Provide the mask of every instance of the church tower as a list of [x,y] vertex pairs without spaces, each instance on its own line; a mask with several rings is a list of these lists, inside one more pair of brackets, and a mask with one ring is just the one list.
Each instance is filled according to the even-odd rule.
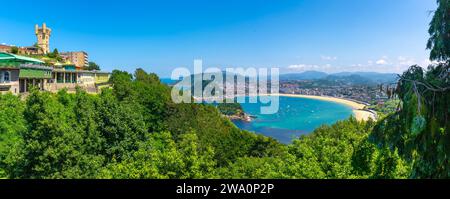
[[37,23],[35,26],[35,33],[37,37],[37,44],[40,49],[38,50],[39,54],[46,54],[50,52],[49,44],[49,40],[51,35],[51,29],[47,27],[45,23],[44,22],[41,29],[38,25]]

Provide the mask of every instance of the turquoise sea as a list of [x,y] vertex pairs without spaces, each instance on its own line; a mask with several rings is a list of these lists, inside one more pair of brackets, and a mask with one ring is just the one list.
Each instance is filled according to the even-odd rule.
[[172,85],[176,83],[177,81],[178,80],[173,80],[170,78],[161,78],[160,81],[165,84],[170,85]]
[[240,121],[232,121],[236,126],[242,129],[272,137],[283,143],[290,143],[295,138],[311,132],[316,128],[324,124],[332,124],[340,120],[346,119],[352,115],[352,108],[342,104],[334,102],[321,100],[303,98],[289,97],[279,97],[279,110],[277,113],[268,115],[260,114],[260,106],[268,106],[267,104],[255,103],[248,103],[248,99],[245,103],[240,103],[246,113],[256,116],[257,117],[250,122]]

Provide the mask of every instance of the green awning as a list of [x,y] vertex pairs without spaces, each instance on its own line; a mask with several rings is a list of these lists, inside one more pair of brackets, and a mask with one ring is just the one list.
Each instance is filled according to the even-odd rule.
[[51,70],[31,69],[33,68],[21,68],[19,74],[19,78],[28,78],[45,79],[50,79],[52,76]]
[[38,59],[33,58],[24,56],[17,55],[9,53],[0,52],[0,63],[11,62],[29,63],[40,64],[44,63],[44,62]]
[[67,70],[72,71],[76,70],[76,66],[74,65],[63,65],[64,69]]

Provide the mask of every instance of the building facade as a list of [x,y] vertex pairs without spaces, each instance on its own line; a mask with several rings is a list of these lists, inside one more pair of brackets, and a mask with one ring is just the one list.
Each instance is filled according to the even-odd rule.
[[0,45],[0,52],[2,52],[11,53],[12,47],[12,46],[1,44]]
[[32,46],[26,47],[17,47],[8,45],[0,44],[0,52],[11,53],[13,53],[13,48],[17,48],[17,52],[18,54],[29,55],[35,55],[39,54],[39,47]]
[[55,68],[44,66],[42,61],[27,57],[6,53],[0,52],[0,93],[5,93],[9,92],[16,94],[25,93],[29,91],[32,86],[44,91],[56,92],[61,89],[66,89],[70,92],[74,92],[76,87],[80,87],[90,93],[98,93],[100,87],[108,84],[110,73],[107,72],[95,71],[75,70],[75,67],[71,67]]
[[43,62],[39,60],[31,58],[2,52],[0,55],[0,93],[10,92],[16,94],[27,92],[31,86],[35,86],[43,91],[45,89],[45,85],[51,77],[52,69],[51,67],[42,66]]
[[83,69],[89,66],[88,54],[86,52],[82,51],[77,51],[79,52],[66,52],[60,53],[61,57],[66,61],[71,63],[74,64],[77,69]]
[[70,92],[76,91],[76,86],[84,89],[90,93],[94,93],[99,92],[99,88],[104,85],[109,83],[110,73],[106,72],[98,71],[73,70],[63,68],[61,69],[54,69],[52,72],[52,77],[47,86],[46,90],[51,91],[57,91],[66,88]]
[[28,55],[36,55],[41,54],[40,48],[38,47],[32,46],[28,46],[30,47],[19,47],[18,50],[19,54]]
[[19,70],[14,68],[4,68],[0,69],[0,92],[7,92],[18,93],[19,91]]

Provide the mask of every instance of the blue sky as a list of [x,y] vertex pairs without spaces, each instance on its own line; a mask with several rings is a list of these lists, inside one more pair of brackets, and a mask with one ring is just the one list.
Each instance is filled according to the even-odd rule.
[[72,51],[83,50],[89,53],[90,60],[97,62],[105,70],[121,69],[132,72],[135,68],[140,67],[164,77],[170,76],[172,69],[179,67],[192,67],[194,59],[202,59],[205,67],[279,67],[282,73],[290,73],[308,70],[316,70],[328,72],[355,71],[401,72],[409,65],[414,64],[427,65],[429,52],[425,49],[428,36],[428,24],[432,16],[429,12],[436,8],[435,0],[276,0],[178,1],[141,1],[131,0],[114,2],[102,1],[22,1],[6,1],[1,4],[8,6],[0,11],[0,43],[22,46],[32,45],[35,41],[34,24],[45,22],[53,30],[50,46],[61,51]]

